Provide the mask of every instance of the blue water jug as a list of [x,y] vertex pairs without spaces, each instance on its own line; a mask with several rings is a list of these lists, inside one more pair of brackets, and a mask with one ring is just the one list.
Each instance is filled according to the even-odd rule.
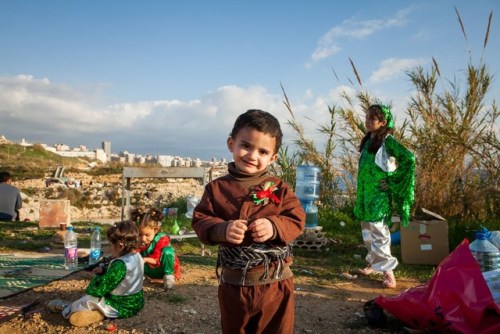
[[295,192],[300,201],[303,208],[306,214],[305,228],[314,228],[318,226],[318,209],[314,202],[319,198],[320,184],[320,167],[305,165],[299,165],[296,170],[296,183]]
[[318,207],[313,203],[315,202],[311,201],[301,205],[306,213],[306,223],[305,227],[308,228],[314,228],[319,225],[318,224]]
[[296,173],[296,181],[295,192],[298,198],[304,203],[317,200],[320,194],[320,167],[305,165],[297,166]]

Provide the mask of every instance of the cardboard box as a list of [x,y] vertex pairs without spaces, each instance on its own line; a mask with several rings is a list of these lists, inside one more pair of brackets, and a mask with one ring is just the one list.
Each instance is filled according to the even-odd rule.
[[415,217],[410,221],[408,227],[401,227],[401,250],[402,262],[406,264],[438,265],[449,253],[448,228],[448,223],[443,217],[426,209],[422,209],[422,214]]
[[48,227],[53,227],[60,228],[62,223],[69,227],[71,220],[71,206],[69,200],[40,200],[39,227],[43,228]]

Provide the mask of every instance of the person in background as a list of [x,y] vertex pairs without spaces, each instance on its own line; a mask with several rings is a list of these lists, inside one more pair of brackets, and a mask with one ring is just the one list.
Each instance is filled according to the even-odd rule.
[[5,170],[0,173],[0,221],[10,221],[14,220],[19,221],[20,217],[19,211],[22,207],[22,200],[21,195],[19,189],[12,185],[11,184],[11,174]]
[[201,241],[206,244],[219,244],[216,272],[219,278],[218,298],[220,308],[222,332],[227,334],[240,333],[294,333],[294,289],[293,274],[290,268],[292,261],[292,251],[291,242],[303,232],[305,221],[305,214],[298,199],[292,189],[279,178],[269,173],[269,165],[276,161],[282,138],[282,134],[279,122],[271,113],[260,110],[248,110],[237,118],[226,144],[234,159],[228,166],[228,174],[209,183],[206,187],[200,202],[193,211],[192,226]]
[[137,251],[142,255],[145,265],[144,270],[145,276],[155,279],[163,279],[164,289],[173,289],[175,285],[175,280],[181,278],[181,265],[173,247],[171,246],[170,239],[168,235],[160,231],[161,227],[161,223],[164,217],[163,213],[159,210],[155,208],[151,208],[147,210],[143,208],[136,208],[131,213],[131,220],[135,222],[139,230],[139,236],[140,246]]
[[139,230],[133,221],[123,221],[109,228],[106,235],[110,245],[112,259],[107,267],[97,267],[92,271],[96,274],[86,288],[86,294],[81,298],[71,303],[56,299],[49,302],[46,306],[52,311],[62,311],[62,315],[74,326],[80,327],[101,321],[106,318],[127,318],[137,315],[144,305],[143,287],[144,271],[144,263],[140,254],[135,251],[138,245]]
[[366,133],[359,147],[361,154],[358,167],[357,186],[357,196],[354,211],[355,217],[361,221],[362,235],[364,243],[368,251],[366,258],[368,266],[358,271],[361,275],[369,275],[375,272],[380,272],[384,273],[383,286],[387,288],[396,288],[396,281],[393,271],[399,263],[391,253],[391,236],[389,228],[391,223],[393,201],[400,217],[402,226],[407,226],[410,215],[410,210],[414,200],[415,176],[415,160],[414,155],[391,135],[394,125],[393,116],[388,106],[378,105],[373,105],[368,108],[365,121]]

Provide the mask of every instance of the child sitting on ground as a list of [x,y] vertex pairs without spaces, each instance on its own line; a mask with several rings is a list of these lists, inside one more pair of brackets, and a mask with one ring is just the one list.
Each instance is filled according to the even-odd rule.
[[163,213],[159,210],[151,207],[148,211],[142,208],[137,208],[131,212],[131,218],[136,224],[139,230],[139,240],[142,245],[138,248],[138,252],[143,256],[144,264],[144,272],[145,276],[155,279],[163,279],[164,289],[173,289],[175,284],[175,279],[180,279],[181,275],[181,269],[180,262],[175,253],[174,249],[171,245],[169,236],[161,231],[161,223],[164,217]]
[[136,252],[139,232],[137,227],[132,221],[122,221],[109,228],[107,232],[107,238],[109,242],[112,258],[107,269],[99,266],[92,271],[96,274],[86,289],[86,295],[70,304],[60,300],[53,300],[48,303],[48,309],[55,311],[62,310],[62,314],[73,326],[82,327],[101,321],[105,318],[127,318],[135,315],[144,307],[143,285],[144,269],[144,263],[141,255]]

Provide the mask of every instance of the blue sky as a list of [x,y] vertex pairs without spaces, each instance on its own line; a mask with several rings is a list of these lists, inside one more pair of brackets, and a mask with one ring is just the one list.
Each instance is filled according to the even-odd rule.
[[[392,103],[397,121],[402,121],[408,100],[414,92],[405,71],[418,65],[429,70],[433,56],[439,64],[443,77],[461,79],[469,58],[477,65],[482,54],[489,13],[494,11],[488,45],[483,56],[492,73],[498,77],[500,70],[500,1],[359,1],[341,2],[328,0],[252,1],[141,1],[119,0],[96,1],[27,0],[17,1],[0,0],[0,134],[15,142],[24,139],[49,144],[62,143],[98,148],[103,140],[111,140],[113,153],[125,150],[136,153],[181,155],[205,159],[229,157],[225,143],[235,118],[247,109],[265,109],[280,118],[285,135],[284,144],[292,143],[293,134],[285,122],[291,118],[283,104],[282,83],[298,119],[312,137],[317,137],[316,126],[308,117],[320,123],[328,118],[328,105],[341,104],[340,92],[354,92],[358,88],[349,60],[353,60],[363,81],[363,88],[387,103]],[[469,39],[466,44],[454,8],[460,12]],[[499,82],[495,80],[490,97],[500,98]]]

